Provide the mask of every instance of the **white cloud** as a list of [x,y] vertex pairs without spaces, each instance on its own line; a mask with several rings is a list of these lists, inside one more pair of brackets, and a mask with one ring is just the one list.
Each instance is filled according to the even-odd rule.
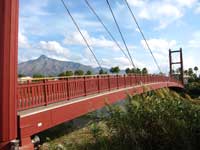
[[193,33],[191,37],[191,39],[188,43],[189,48],[200,48],[200,31],[197,31]]
[[[177,48],[177,42],[174,40],[158,39],[151,39],[147,41],[150,47],[153,52],[153,54],[157,61],[160,67],[163,72],[167,73],[168,69],[169,55],[169,50],[170,48],[173,49]],[[158,69],[154,61],[152,57],[149,63],[146,60],[145,64],[146,63],[148,67],[147,68],[152,72],[158,72]],[[143,41],[142,39],[141,44],[146,50],[148,54],[149,52],[149,57],[151,57],[151,55],[148,50],[146,44],[144,40]]]
[[158,2],[151,5],[147,5],[145,8],[140,11],[139,16],[139,17],[144,19],[153,20],[157,21],[158,20],[160,25],[159,25],[158,29],[162,29],[167,27],[168,25],[177,20],[181,18],[183,15],[181,11],[181,10],[174,6],[175,5],[165,3],[165,4]]
[[18,42],[19,48],[29,48],[30,46],[29,41],[28,43],[28,38],[20,31],[19,30],[18,38]]
[[45,9],[48,5],[49,0],[43,0],[42,3],[38,3],[38,1],[34,0],[29,0],[29,2],[28,3],[24,2],[27,0],[20,0],[20,13],[24,15],[40,16],[45,16],[51,14],[47,11],[45,11]]
[[192,8],[197,2],[197,0],[166,0],[158,1],[140,0],[128,0],[129,4],[133,7],[133,10],[137,10],[139,18],[154,21],[158,21],[159,25],[156,29],[163,29],[165,28],[176,21],[177,21],[183,17],[187,8]]
[[128,0],[128,3],[133,6],[138,7],[143,7],[145,4],[145,0]]
[[190,40],[189,43],[189,47],[194,48],[200,48],[200,39],[193,39],[195,40]]
[[[84,35],[88,42],[90,46],[100,48],[107,48],[111,50],[119,50],[119,49],[113,41],[107,39],[103,36],[102,36],[98,38],[93,37],[90,35],[89,34],[86,30],[82,30],[83,35]],[[69,45],[83,45],[85,46],[86,44],[83,39],[79,32],[74,32],[68,36],[64,39],[64,44]]]
[[114,57],[116,58],[107,59],[109,58],[104,58],[102,59],[102,63],[103,67],[111,68],[111,67],[115,66],[119,66],[121,70],[122,69],[125,69],[129,67],[131,67],[130,63],[126,58],[122,57]]
[[193,57],[189,56],[185,57],[184,58],[184,67],[185,69],[192,68],[195,66],[200,65],[200,63],[196,62],[196,61]]
[[69,56],[69,51],[68,49],[61,46],[61,44],[55,41],[40,41],[39,46],[38,48],[44,50],[48,50],[46,51],[52,52],[57,54],[61,54],[68,58]]
[[191,34],[190,38],[191,40],[186,43],[187,45],[185,48],[185,53],[183,53],[184,57],[184,64],[185,68],[193,67],[192,68],[195,66],[200,66],[199,55],[200,57],[200,50],[199,52],[200,46],[200,31],[196,31],[192,34]]
[[200,7],[198,7],[195,11],[196,14],[200,14]]
[[199,0],[166,0],[169,1],[174,2],[178,4],[180,6],[187,7],[191,7]]
[[196,13],[194,14],[200,14],[200,3],[198,3],[197,7],[196,7],[194,12]]
[[[146,41],[148,42],[148,43],[150,47],[153,51],[155,53],[161,54],[164,55],[168,54],[169,49],[172,48],[176,47],[177,46],[177,42],[174,40],[157,39],[156,39],[151,39]],[[142,40],[141,43],[143,47],[147,50],[148,50],[146,44],[144,40]]]

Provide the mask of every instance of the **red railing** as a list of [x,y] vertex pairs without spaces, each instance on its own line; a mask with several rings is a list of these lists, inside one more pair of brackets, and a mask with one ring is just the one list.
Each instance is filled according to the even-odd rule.
[[108,91],[137,85],[142,84],[154,83],[159,82],[169,82],[167,81],[175,82],[179,82],[172,78],[164,76],[156,75],[105,75],[103,76],[90,76],[70,77],[66,78],[48,79],[37,80],[27,81],[23,83],[19,83],[18,90],[17,107],[19,111],[49,104],[66,100],[70,100],[76,98],[89,95]]

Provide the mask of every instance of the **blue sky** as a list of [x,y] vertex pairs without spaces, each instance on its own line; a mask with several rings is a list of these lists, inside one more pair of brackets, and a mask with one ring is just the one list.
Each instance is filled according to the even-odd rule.
[[[97,65],[94,59],[69,17],[60,0],[20,0],[19,37],[19,54],[18,56],[19,62],[23,62],[32,59],[36,58],[43,54],[49,57],[61,60],[80,62],[80,63],[96,67]],[[159,64],[163,72],[168,72],[168,48],[175,49],[183,48],[184,58],[184,64],[185,68],[197,66],[200,68],[200,63],[199,59],[200,55],[200,1],[196,0],[128,0],[128,1],[136,17]],[[119,66],[123,69],[132,66],[129,62],[111,39],[102,26],[88,8],[84,0],[65,0],[66,3],[74,17],[98,58],[103,67]],[[142,39],[142,38],[123,0],[110,0],[111,5],[121,28],[134,61],[137,67],[147,67],[152,73],[158,71],[154,62]],[[106,25],[123,48],[123,43],[118,32],[105,0],[88,0],[95,9]]]

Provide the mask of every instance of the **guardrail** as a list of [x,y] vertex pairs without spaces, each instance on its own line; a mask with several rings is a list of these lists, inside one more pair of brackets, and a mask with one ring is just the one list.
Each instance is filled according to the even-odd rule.
[[141,84],[144,84],[160,82],[180,82],[170,77],[158,75],[135,75],[107,75],[99,76],[101,75],[91,76],[78,76],[74,77],[56,78],[44,79],[28,81],[24,81],[24,83],[19,83],[18,86],[17,103],[17,107],[18,111],[24,110],[36,107],[43,106],[57,102],[68,100],[89,95],[113,90],[118,89],[129,87]]

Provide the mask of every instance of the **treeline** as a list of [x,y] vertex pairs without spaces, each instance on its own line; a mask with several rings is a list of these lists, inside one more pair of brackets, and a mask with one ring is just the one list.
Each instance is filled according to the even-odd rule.
[[189,69],[184,71],[184,75],[187,79],[187,82],[185,88],[186,88],[186,92],[191,95],[191,96],[195,98],[199,98],[200,96],[200,75],[198,74],[199,68],[197,67],[193,67],[195,68],[189,68]]
[[184,71],[184,75],[189,77],[188,80],[189,83],[194,82],[200,82],[200,75],[198,75],[199,68],[197,66],[193,68],[189,68],[189,69]]
[[[187,93],[194,98],[200,98],[200,74],[197,72],[199,72],[199,68],[196,66],[193,68],[189,68],[183,72],[184,76],[184,80],[185,88]],[[172,70],[173,75],[176,79],[180,79],[180,77],[181,69],[179,68],[175,70]]]
[[[67,70],[64,72],[59,73],[57,76],[61,77],[68,76],[77,76],[88,75],[92,75],[95,73],[90,70],[89,70],[85,72],[83,70],[79,69],[74,71],[68,70]],[[148,74],[148,72],[147,68],[141,68],[143,69],[137,68],[127,68],[126,70],[125,68],[125,73],[128,74],[134,73],[135,74]],[[101,75],[105,74],[109,74],[108,73],[109,70],[109,73],[115,74],[119,74],[121,70],[122,72],[124,71],[120,69],[119,66],[114,66],[116,67],[112,67],[108,70],[100,69],[98,73],[96,73]],[[31,77],[36,78],[53,77],[52,75],[48,75],[48,76],[42,74],[36,73],[38,74],[35,74]],[[27,75],[21,74],[18,75],[19,78],[24,77]]]

